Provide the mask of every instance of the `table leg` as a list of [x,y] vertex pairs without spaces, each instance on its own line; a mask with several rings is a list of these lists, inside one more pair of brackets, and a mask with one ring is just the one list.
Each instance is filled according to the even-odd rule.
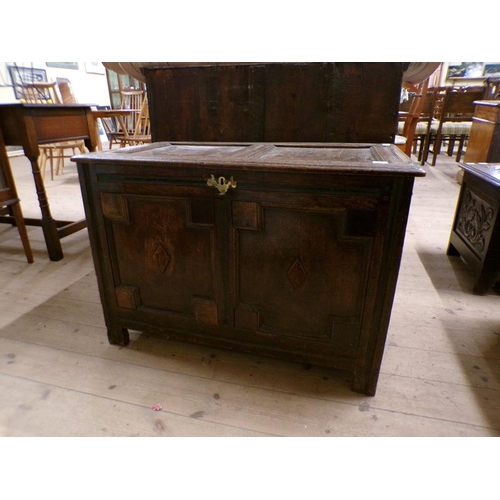
[[19,202],[15,202],[10,207],[12,210],[12,216],[13,216],[17,226],[25,253],[28,263],[33,263],[34,261],[33,253],[31,247],[26,227],[23,216],[22,210]]
[[89,152],[94,152],[97,150],[102,150],[102,144],[99,149],[99,143],[96,144],[96,143],[91,140],[93,139],[85,139],[84,141],[85,145]]
[[85,141],[85,145],[90,152],[94,152],[99,148],[100,140],[99,132],[98,131],[96,121],[93,116],[90,108],[86,113],[87,126],[88,132],[88,137]]
[[37,195],[41,212],[41,224],[46,244],[49,257],[51,261],[58,261],[64,258],[56,223],[51,214],[48,200],[43,180],[38,163],[38,156],[33,156],[31,155],[27,157],[30,161]]

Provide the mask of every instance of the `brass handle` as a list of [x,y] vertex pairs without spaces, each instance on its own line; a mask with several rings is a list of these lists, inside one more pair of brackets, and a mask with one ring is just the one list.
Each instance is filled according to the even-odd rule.
[[215,187],[219,191],[219,195],[225,195],[230,187],[235,188],[237,187],[237,183],[231,175],[229,182],[222,176],[216,179],[212,173],[211,178],[207,180],[207,185]]

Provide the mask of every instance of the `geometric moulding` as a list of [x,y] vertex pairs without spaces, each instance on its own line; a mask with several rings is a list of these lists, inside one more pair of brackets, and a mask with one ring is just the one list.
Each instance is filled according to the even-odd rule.
[[288,277],[293,287],[297,288],[302,285],[308,275],[299,259],[296,259],[287,273],[287,277]]
[[164,272],[168,265],[171,259],[169,255],[160,243],[152,255],[153,268],[160,273]]

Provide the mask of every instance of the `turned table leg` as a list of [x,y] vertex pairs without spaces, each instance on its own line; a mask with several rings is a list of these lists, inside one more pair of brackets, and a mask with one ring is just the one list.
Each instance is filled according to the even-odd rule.
[[63,253],[56,222],[51,215],[49,204],[45,187],[38,162],[39,153],[35,155],[30,152],[24,152],[30,161],[41,214],[41,225],[45,240],[49,257],[51,261],[58,261],[63,259]]

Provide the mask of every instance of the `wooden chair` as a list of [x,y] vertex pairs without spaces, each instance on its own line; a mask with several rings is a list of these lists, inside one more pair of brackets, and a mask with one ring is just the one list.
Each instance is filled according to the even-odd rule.
[[425,147],[428,146],[428,137],[430,139],[431,127],[437,123],[436,119],[434,117],[434,110],[442,105],[447,87],[430,87],[427,91],[423,104],[419,121],[416,128],[414,144],[415,152],[418,156],[418,161],[421,162],[424,154]]
[[62,103],[62,99],[56,82],[38,82],[33,84],[23,84],[20,89],[22,97],[20,98],[21,102],[47,104],[54,104]]
[[[65,142],[39,145],[41,152],[40,167],[42,178],[45,179],[45,173],[47,161],[48,159],[50,167],[51,180],[54,180],[54,175],[62,175],[64,168],[64,163],[66,158],[70,158],[78,152],[82,153],[82,154],[86,152],[84,141],[73,141],[69,142]],[[54,165],[56,166],[54,171]]]
[[142,106],[145,96],[145,92],[142,90],[122,90],[121,93],[121,103],[120,108],[122,109],[131,110],[132,112],[125,122],[127,127],[127,134],[132,135],[135,130],[135,126],[141,112]]
[[24,250],[28,263],[33,263],[34,259],[21,207],[20,199],[18,197],[17,191],[12,174],[9,161],[7,156],[1,129],[0,130],[0,214],[11,216],[19,232]]
[[475,109],[474,101],[482,99],[485,90],[484,87],[450,87],[445,90],[443,99],[439,99],[439,94],[434,95],[433,114],[429,132],[426,139],[421,160],[422,166],[427,161],[429,153],[432,153],[432,158],[431,165],[435,167],[437,156],[440,152],[444,140],[448,140],[448,148],[447,152],[448,156],[452,156],[456,139],[459,139],[458,149],[456,157],[456,162],[460,161],[465,143],[469,136],[472,125],[472,120]]
[[146,94],[143,90],[121,90],[121,96],[120,109],[125,110],[129,110],[130,114],[119,121],[113,118],[104,118],[102,121],[109,143],[109,149],[112,149],[113,144],[118,144],[121,148],[125,144],[124,139],[133,136],[135,132],[135,128],[140,116],[143,102],[145,98]]
[[398,134],[395,143],[407,156],[411,156],[415,135],[417,132],[417,127],[421,118],[423,106],[426,98],[428,85],[428,80],[426,80],[414,88],[414,92],[410,93],[410,97],[406,111],[402,105],[400,108],[399,115],[403,120],[400,124],[400,128],[398,128]]
[[[43,104],[60,104],[64,103],[60,89],[62,87],[66,99],[73,103],[77,102],[72,92],[68,79],[60,79],[61,87],[58,82],[38,82],[34,84],[26,84],[21,87],[22,99],[23,102]],[[74,155],[77,149],[83,154],[85,151],[85,145],[82,139],[77,141],[71,141],[39,145],[41,155],[39,164],[42,177],[44,179],[46,170],[47,160],[49,160],[51,176],[52,181],[54,178],[54,173],[58,175],[62,173],[64,166],[64,160]],[[66,150],[71,150],[73,154],[67,154]],[[54,171],[54,165],[57,160],[56,170]]]
[[[114,144],[120,146],[120,137],[122,134],[122,130],[126,130],[126,128],[123,116],[120,124],[115,116],[106,116],[99,118],[103,127],[108,140],[109,148],[111,150]],[[108,107],[104,108],[97,107],[97,109],[109,109],[109,105]]]
[[66,78],[62,78],[58,77],[56,80],[57,87],[60,93],[61,99],[64,104],[74,104],[78,103],[78,102],[72,88],[70,80]]
[[145,93],[142,103],[140,111],[135,124],[133,133],[125,136],[120,137],[120,146],[123,147],[127,145],[135,145],[149,143],[151,142],[150,120],[147,96]]

